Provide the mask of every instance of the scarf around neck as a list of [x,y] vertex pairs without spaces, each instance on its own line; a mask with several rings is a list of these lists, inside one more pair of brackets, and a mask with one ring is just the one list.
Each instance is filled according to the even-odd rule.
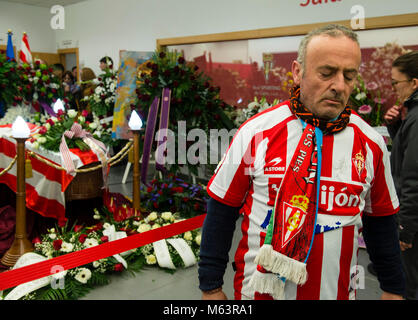
[[291,88],[290,93],[290,106],[293,113],[301,119],[307,123],[311,124],[312,126],[320,128],[324,134],[331,134],[336,133],[342,130],[346,127],[349,122],[351,113],[351,108],[347,105],[342,112],[336,120],[331,121],[317,117],[300,101],[300,86],[296,86]]
[[255,260],[257,268],[250,280],[250,284],[257,292],[270,294],[274,299],[284,299],[284,289],[285,281],[289,280],[299,285],[303,285],[307,279],[306,263],[313,243],[318,207],[321,165],[322,155],[321,151],[323,134],[333,134],[341,131],[347,126],[351,112],[350,108],[346,107],[337,119],[330,121],[323,120],[312,114],[300,101],[300,87],[294,87],[291,91],[290,107],[292,111],[302,122],[303,132],[278,190],[263,246],[259,250]]

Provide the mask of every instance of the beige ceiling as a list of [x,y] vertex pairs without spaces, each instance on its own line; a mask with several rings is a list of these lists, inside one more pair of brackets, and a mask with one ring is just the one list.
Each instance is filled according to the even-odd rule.
[[87,0],[0,0],[1,1],[2,1],[25,4],[30,5],[42,7],[47,7],[49,8],[55,5],[59,5],[64,6],[86,1]]

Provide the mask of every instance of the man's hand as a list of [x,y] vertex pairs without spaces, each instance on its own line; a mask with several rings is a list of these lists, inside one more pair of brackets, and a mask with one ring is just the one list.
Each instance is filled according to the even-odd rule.
[[382,295],[381,296],[381,300],[404,300],[402,296],[400,295],[387,292],[383,291]]
[[401,118],[401,112],[402,106],[394,105],[394,106],[387,110],[386,114],[384,115],[384,119],[387,124],[392,124]]
[[227,295],[226,297],[225,293],[221,290],[214,293],[208,293],[202,292],[202,300],[228,300]]
[[404,251],[408,249],[412,248],[412,243],[404,243],[406,242],[399,241],[400,245],[401,252],[402,251]]

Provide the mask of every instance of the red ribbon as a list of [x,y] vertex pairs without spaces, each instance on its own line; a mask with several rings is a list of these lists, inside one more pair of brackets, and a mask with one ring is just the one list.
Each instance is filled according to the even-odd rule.
[[59,266],[61,271],[74,268],[117,254],[136,248],[189,231],[202,227],[206,214],[195,217],[142,233],[126,237],[122,239],[109,242],[93,247],[74,252],[16,269],[7,271],[0,273],[0,291],[31,281],[52,275],[56,269],[54,267]]

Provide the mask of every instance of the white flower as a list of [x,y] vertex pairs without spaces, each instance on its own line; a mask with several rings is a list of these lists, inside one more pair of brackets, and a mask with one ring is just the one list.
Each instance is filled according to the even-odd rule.
[[43,144],[47,141],[45,137],[41,137],[37,140],[39,144]]
[[110,227],[112,227],[110,226],[112,225],[107,222],[103,224],[103,228],[106,229]]
[[149,255],[147,255],[146,258],[146,263],[149,264],[156,264],[157,261],[155,255],[151,254]]
[[94,261],[92,264],[94,268],[98,268],[100,266],[100,262],[98,261]]
[[169,212],[163,212],[161,215],[162,219],[167,220],[171,220],[172,216],[172,213],[168,211]]
[[74,278],[81,283],[86,284],[87,282],[91,277],[91,271],[87,268],[80,268],[79,271]]
[[145,232],[151,230],[151,226],[148,224],[144,224],[146,223],[142,224],[138,227],[137,231],[140,233]]
[[78,118],[78,120],[80,123],[84,123],[85,121],[85,117],[80,115]]
[[96,129],[98,125],[96,124],[98,123],[93,122],[89,124],[89,128],[94,130],[95,129]]
[[201,244],[201,234],[198,234],[195,239],[196,244],[199,245]]
[[186,240],[192,240],[193,238],[192,233],[189,231],[188,231],[184,233],[183,238]]
[[92,134],[95,135],[99,138],[100,138],[102,133],[100,132],[102,131],[97,130]]
[[155,212],[156,211],[152,212],[148,215],[146,219],[148,220],[146,221],[153,221],[157,219],[158,217],[157,213]]
[[155,223],[152,227],[151,229],[153,230],[162,227],[157,223]]
[[35,149],[39,149],[39,144],[36,140],[33,144],[32,142],[32,147]]
[[61,246],[61,247],[60,251],[64,252],[68,252],[67,253],[72,251],[74,247],[74,245],[70,243],[64,242],[63,242]]
[[53,240],[56,239],[57,235],[54,233],[50,233],[49,236],[49,238]]
[[48,131],[51,127],[52,126],[48,123],[46,123],[45,126]]
[[96,239],[92,238],[87,238],[84,243],[84,246],[88,248],[93,247],[98,245],[98,241]]
[[71,118],[75,118],[77,115],[78,114],[76,110],[72,109],[71,109],[67,111],[68,116]]
[[359,93],[355,96],[356,101],[357,100],[361,100],[365,98],[366,98],[366,94],[363,92]]

